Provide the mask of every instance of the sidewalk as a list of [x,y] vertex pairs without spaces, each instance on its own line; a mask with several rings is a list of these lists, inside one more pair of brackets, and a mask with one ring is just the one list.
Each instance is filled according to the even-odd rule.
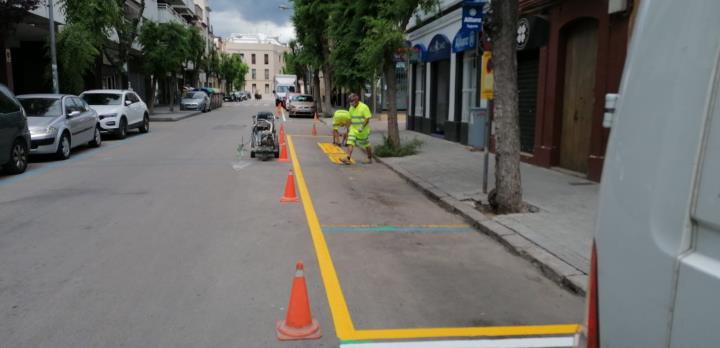
[[[594,219],[597,206],[598,184],[576,176],[523,163],[521,169],[524,202],[538,208],[538,212],[497,216],[484,214],[475,208],[475,202],[487,203],[487,196],[482,193],[482,177],[483,151],[470,151],[470,147],[411,131],[401,131],[401,138],[406,139],[418,138],[424,142],[419,154],[402,158],[384,158],[379,160],[435,199],[443,206],[461,215],[480,229],[541,268],[548,277],[583,295],[586,287]],[[387,125],[382,122],[372,122],[375,131],[373,143],[379,143]],[[493,157],[491,155],[488,181],[489,191],[494,187]]]
[[173,122],[201,114],[201,111],[193,110],[180,110],[179,107],[175,107],[175,112],[170,112],[169,106],[155,106],[154,113],[150,115],[150,120],[154,122]]

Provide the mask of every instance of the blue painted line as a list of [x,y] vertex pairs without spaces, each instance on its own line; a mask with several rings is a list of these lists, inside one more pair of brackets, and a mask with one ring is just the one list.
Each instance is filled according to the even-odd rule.
[[363,233],[378,232],[401,233],[464,233],[473,232],[474,230],[468,227],[409,227],[387,226],[374,226],[372,227],[322,227],[322,231],[328,233]]
[[117,141],[107,145],[104,141],[100,148],[94,149],[89,149],[85,152],[81,154],[71,156],[68,160],[53,162],[36,169],[30,169],[21,175],[9,176],[4,179],[0,179],[0,187],[16,183],[22,180],[26,179],[49,172],[55,169],[67,166],[83,160],[89,157],[97,155],[125,144],[131,143],[140,138],[145,136],[138,134],[131,138]]

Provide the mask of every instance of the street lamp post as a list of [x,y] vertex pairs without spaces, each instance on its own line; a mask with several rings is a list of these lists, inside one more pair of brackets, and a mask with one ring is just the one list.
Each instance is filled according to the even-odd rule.
[[57,62],[56,52],[55,31],[54,13],[53,4],[53,0],[48,0],[49,21],[50,39],[51,66],[53,89],[53,93],[59,93],[59,84]]

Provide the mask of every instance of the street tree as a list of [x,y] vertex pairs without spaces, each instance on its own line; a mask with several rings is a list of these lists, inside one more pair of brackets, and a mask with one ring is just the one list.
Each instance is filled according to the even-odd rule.
[[416,10],[431,11],[438,8],[439,0],[380,0],[374,2],[379,10],[372,16],[367,16],[363,18],[368,24],[368,29],[362,41],[362,49],[357,51],[366,69],[381,72],[387,85],[388,115],[388,141],[390,145],[396,148],[400,146],[399,128],[397,118],[397,87],[396,56],[405,46],[406,27]]
[[249,68],[242,60],[238,54],[228,53],[222,53],[220,56],[220,63],[219,72],[221,77],[225,82],[226,88],[226,92],[232,91],[234,86],[237,87],[244,86],[244,80]]
[[364,49],[363,42],[369,33],[369,23],[367,19],[377,15],[379,7],[377,2],[345,0],[336,0],[332,15],[329,16],[329,36],[334,45],[330,56],[334,71],[335,84],[346,88],[359,94],[368,80],[374,82],[378,70],[376,65],[363,64],[361,53]]
[[522,211],[525,207],[522,201],[522,192],[520,168],[520,143],[517,76],[516,41],[516,34],[518,11],[518,0],[492,1],[485,29],[489,34],[492,42],[494,73],[494,110],[495,138],[495,199],[499,213],[514,213]]
[[[38,8],[40,4],[40,0],[1,0],[0,5],[0,54],[5,55],[6,46],[5,45],[7,39],[15,32],[17,24],[30,12]],[[11,78],[6,81],[11,89],[13,89]],[[6,67],[2,67],[2,69],[6,69]]]
[[290,51],[284,53],[284,58],[285,64],[283,68],[283,74],[294,74],[299,82],[302,78],[305,88],[306,92],[308,89],[308,82],[305,77],[308,70],[308,66],[305,63],[302,58],[302,46],[295,40],[291,40],[288,44]]
[[197,27],[190,27],[188,31],[189,57],[188,61],[186,63],[188,67],[192,64],[190,84],[198,86],[200,84],[199,79],[199,74],[206,58],[205,46],[206,44],[205,40]]
[[85,27],[83,23],[72,23],[67,25],[57,36],[57,54],[61,84],[60,87],[61,92],[71,94],[78,94],[84,90],[84,77],[93,67],[100,52],[93,43],[94,39],[92,31]]
[[155,96],[155,87],[158,81],[165,80],[167,76],[170,76],[170,110],[174,112],[175,97],[178,93],[177,73],[181,73],[184,63],[190,58],[189,37],[189,31],[181,24],[172,22],[168,23],[162,23],[146,22],[143,26],[138,39],[143,47],[143,56],[144,68],[151,77],[150,99],[148,102],[151,114],[154,110]]
[[[60,4],[63,9],[68,24],[82,23],[84,28],[88,28],[96,39],[94,43],[99,50],[103,51],[103,56],[108,59],[116,71],[120,72],[122,88],[129,88],[129,74],[128,67],[132,46],[136,41],[143,21],[142,17],[145,7],[145,0],[59,0]],[[111,32],[117,35],[117,43],[109,40]]]
[[296,31],[298,41],[303,48],[301,58],[313,71],[313,82],[316,100],[323,100],[319,94],[320,89],[319,76],[322,69],[325,91],[324,103],[318,102],[318,112],[328,114],[332,112],[331,98],[333,87],[333,81],[332,77],[334,72],[330,59],[331,49],[331,43],[329,37],[329,15],[332,11],[336,1],[314,0],[293,0],[294,10],[292,18]]

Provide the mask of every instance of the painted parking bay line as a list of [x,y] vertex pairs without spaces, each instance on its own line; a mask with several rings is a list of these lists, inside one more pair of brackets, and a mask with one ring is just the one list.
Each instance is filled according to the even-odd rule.
[[404,329],[355,330],[343,292],[320,224],[306,183],[294,145],[293,136],[287,136],[289,153],[291,157],[297,183],[316,255],[318,262],[337,336],[341,341],[360,340],[387,340],[410,339],[463,337],[501,337],[575,335],[581,327],[577,324],[553,325],[503,326],[481,327],[416,328]]
[[464,233],[474,232],[474,229],[467,225],[451,225],[447,226],[439,225],[427,225],[429,226],[417,225],[400,226],[390,225],[323,225],[322,229],[324,233],[358,233],[377,232],[400,233],[455,233],[459,232]]
[[484,339],[476,340],[429,341],[421,342],[403,342],[341,343],[339,348],[569,348],[575,346],[575,338],[568,336],[564,337],[523,338]]

